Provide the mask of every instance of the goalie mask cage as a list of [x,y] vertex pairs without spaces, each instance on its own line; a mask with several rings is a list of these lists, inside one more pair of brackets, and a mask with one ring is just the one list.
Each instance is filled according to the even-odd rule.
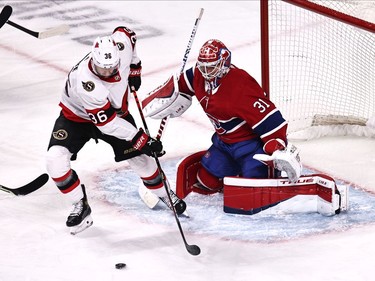
[[322,1],[310,0],[261,0],[262,74],[262,86],[271,99],[278,107],[289,123],[288,132],[294,132],[320,125],[340,125],[344,124],[365,125],[366,121],[375,113],[375,1],[353,0]]

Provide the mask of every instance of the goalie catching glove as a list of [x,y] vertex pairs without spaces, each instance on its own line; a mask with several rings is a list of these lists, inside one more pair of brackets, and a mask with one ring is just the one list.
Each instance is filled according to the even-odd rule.
[[294,183],[298,180],[301,175],[302,170],[302,166],[300,162],[299,151],[295,146],[290,144],[286,148],[284,142],[280,139],[272,139],[265,144],[263,150],[268,154],[256,154],[252,157],[261,162],[280,171],[284,171],[287,175],[290,181]]
[[157,156],[161,156],[164,155],[163,147],[161,141],[156,139],[152,138],[145,133],[141,127],[138,132],[133,138],[131,142],[133,147],[143,153],[149,156],[154,156],[155,152]]
[[149,93],[147,97],[142,101],[142,105],[143,111],[145,116],[155,119],[162,119],[168,116],[172,118],[177,117],[181,115],[191,106],[192,102],[192,97],[187,94],[179,92],[177,77],[174,75],[169,78],[165,83],[157,88],[153,91]]

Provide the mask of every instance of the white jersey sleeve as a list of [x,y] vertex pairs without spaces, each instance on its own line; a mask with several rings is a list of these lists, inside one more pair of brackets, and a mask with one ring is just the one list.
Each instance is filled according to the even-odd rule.
[[[117,27],[112,35],[119,48],[120,52],[121,51],[127,48],[131,49],[132,55],[131,60],[129,64],[137,64],[141,61],[140,60],[137,54],[136,45],[137,38],[135,32],[132,30],[126,27]],[[125,45],[120,45],[123,44]]]
[[122,118],[116,117],[109,122],[104,125],[98,127],[102,133],[116,137],[120,139],[124,139],[130,141],[135,136],[138,131],[132,124]]

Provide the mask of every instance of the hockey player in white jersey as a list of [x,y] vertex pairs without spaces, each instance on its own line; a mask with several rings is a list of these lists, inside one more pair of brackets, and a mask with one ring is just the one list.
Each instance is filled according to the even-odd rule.
[[[155,153],[159,154],[163,150],[161,142],[148,136],[142,129],[138,130],[133,118],[128,109],[128,95],[131,89],[138,90],[141,84],[141,61],[137,55],[136,48],[136,34],[131,30],[125,27],[117,27],[110,36],[98,37],[93,44],[91,52],[72,68],[68,75],[64,91],[60,102],[61,112],[55,123],[49,144],[46,160],[47,171],[61,192],[70,198],[73,208],[65,223],[73,235],[92,225],[91,209],[88,203],[85,187],[81,182],[77,172],[71,168],[71,162],[89,139],[102,140],[112,146],[116,162],[126,160],[134,171],[138,174],[146,188],[153,191],[163,202],[169,205],[166,192],[155,161],[151,156]],[[170,192],[177,215],[183,213],[186,208],[185,202],[177,197],[171,190]]]

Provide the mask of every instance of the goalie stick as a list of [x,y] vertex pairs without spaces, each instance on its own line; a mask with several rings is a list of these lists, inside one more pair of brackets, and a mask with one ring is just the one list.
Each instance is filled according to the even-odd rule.
[[[156,152],[155,152],[153,156],[157,165],[157,167],[158,171],[161,176],[163,184],[166,190],[170,204],[171,204],[175,219],[177,224],[182,238],[186,249],[191,255],[199,255],[201,251],[200,248],[196,245],[189,245],[187,242],[182,229],[181,224],[179,220],[175,209],[172,202],[171,196],[168,189],[169,185],[166,179]],[[131,90],[134,96],[140,115],[144,128],[145,132],[150,136],[150,133],[144,116],[142,110],[141,105],[134,87],[133,86]]]
[[33,192],[37,190],[43,186],[49,179],[49,178],[48,174],[44,173],[29,183],[23,186],[16,188],[11,188],[1,185],[0,186],[0,190],[4,191],[5,192],[10,193],[16,196],[23,196]]
[[33,31],[22,26],[16,23],[9,20],[9,18],[12,13],[12,7],[8,5],[6,5],[3,9],[0,15],[0,28],[6,23],[30,35],[39,39],[43,39],[48,38],[54,36],[63,34],[69,31],[69,26],[65,24],[54,27],[41,32]]
[[[183,61],[179,74],[181,74],[184,70],[187,60],[189,54],[192,47],[193,42],[199,25],[201,19],[203,15],[204,10],[205,9],[201,8],[198,17],[196,18],[194,26],[184,55]],[[161,121],[157,136],[157,139],[161,140],[163,132],[165,129],[167,124],[170,117],[171,116],[165,116]]]

